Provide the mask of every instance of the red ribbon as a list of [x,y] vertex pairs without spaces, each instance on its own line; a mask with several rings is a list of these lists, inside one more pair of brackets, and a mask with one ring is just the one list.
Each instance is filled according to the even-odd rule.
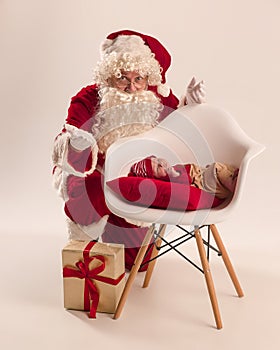
[[[93,279],[107,283],[113,285],[117,285],[122,279],[125,275],[125,273],[121,274],[117,279],[101,276],[97,276],[105,269],[105,258],[101,255],[89,256],[90,251],[96,242],[94,241],[90,241],[85,248],[83,252],[83,261],[79,261],[75,264],[77,269],[67,266],[63,268],[63,277],[75,277],[81,279],[85,279],[84,296],[84,311],[90,311],[89,318],[96,318],[96,312],[99,300],[99,292],[95,285]],[[96,267],[90,270],[89,265],[91,261],[95,260],[99,260],[100,264]]]

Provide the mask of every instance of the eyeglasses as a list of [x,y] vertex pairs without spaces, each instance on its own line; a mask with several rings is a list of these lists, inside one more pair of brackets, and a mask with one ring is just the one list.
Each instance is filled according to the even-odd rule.
[[145,88],[147,84],[147,77],[145,77],[137,76],[133,81],[128,78],[125,76],[121,76],[120,78],[116,78],[116,80],[115,81],[117,86],[121,88],[125,88],[133,84],[135,88],[140,89]]

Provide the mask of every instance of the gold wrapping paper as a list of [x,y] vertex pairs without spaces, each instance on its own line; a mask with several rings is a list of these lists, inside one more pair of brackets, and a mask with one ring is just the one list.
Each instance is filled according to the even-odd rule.
[[[125,271],[124,256],[124,245],[118,244],[96,242],[90,251],[89,256],[102,255],[105,259],[105,269],[98,275],[115,279],[119,278]],[[124,278],[116,285],[112,285],[101,281],[93,280],[99,292],[99,301],[97,309],[97,312],[114,313],[116,309],[125,284],[125,278]],[[85,280],[74,277],[63,277],[64,299],[64,307],[67,309],[84,310],[84,292]],[[79,261],[83,261],[83,252],[88,243],[85,241],[71,241],[62,251],[62,261],[63,267],[67,266],[76,269],[76,263]],[[90,270],[98,265],[98,260],[93,260],[89,265]]]

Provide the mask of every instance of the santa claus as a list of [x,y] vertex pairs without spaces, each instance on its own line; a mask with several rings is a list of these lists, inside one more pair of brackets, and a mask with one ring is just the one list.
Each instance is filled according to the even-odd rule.
[[[147,229],[147,225],[138,225],[124,218],[119,217],[110,212],[106,205],[103,192],[103,167],[107,149],[116,140],[121,137],[137,135],[154,127],[169,114],[180,105],[191,103],[201,103],[204,97],[203,82],[198,82],[193,78],[187,88],[186,92],[179,101],[166,84],[165,74],[171,63],[171,58],[169,53],[158,40],[150,36],[128,30],[123,30],[109,35],[101,47],[102,56],[94,72],[94,84],[83,88],[77,95],[72,98],[65,124],[62,131],[55,139],[53,155],[54,168],[53,173],[55,186],[65,203],[64,209],[67,217],[69,239],[90,240],[101,238],[105,242],[125,244],[125,260],[126,268],[131,268]],[[148,268],[146,263],[141,270]]]

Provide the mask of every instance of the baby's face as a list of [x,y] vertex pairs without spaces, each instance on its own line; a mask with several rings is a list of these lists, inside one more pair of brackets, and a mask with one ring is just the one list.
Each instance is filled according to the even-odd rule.
[[151,158],[151,163],[154,177],[159,178],[164,177],[170,174],[172,169],[171,165],[164,159],[158,158]]

